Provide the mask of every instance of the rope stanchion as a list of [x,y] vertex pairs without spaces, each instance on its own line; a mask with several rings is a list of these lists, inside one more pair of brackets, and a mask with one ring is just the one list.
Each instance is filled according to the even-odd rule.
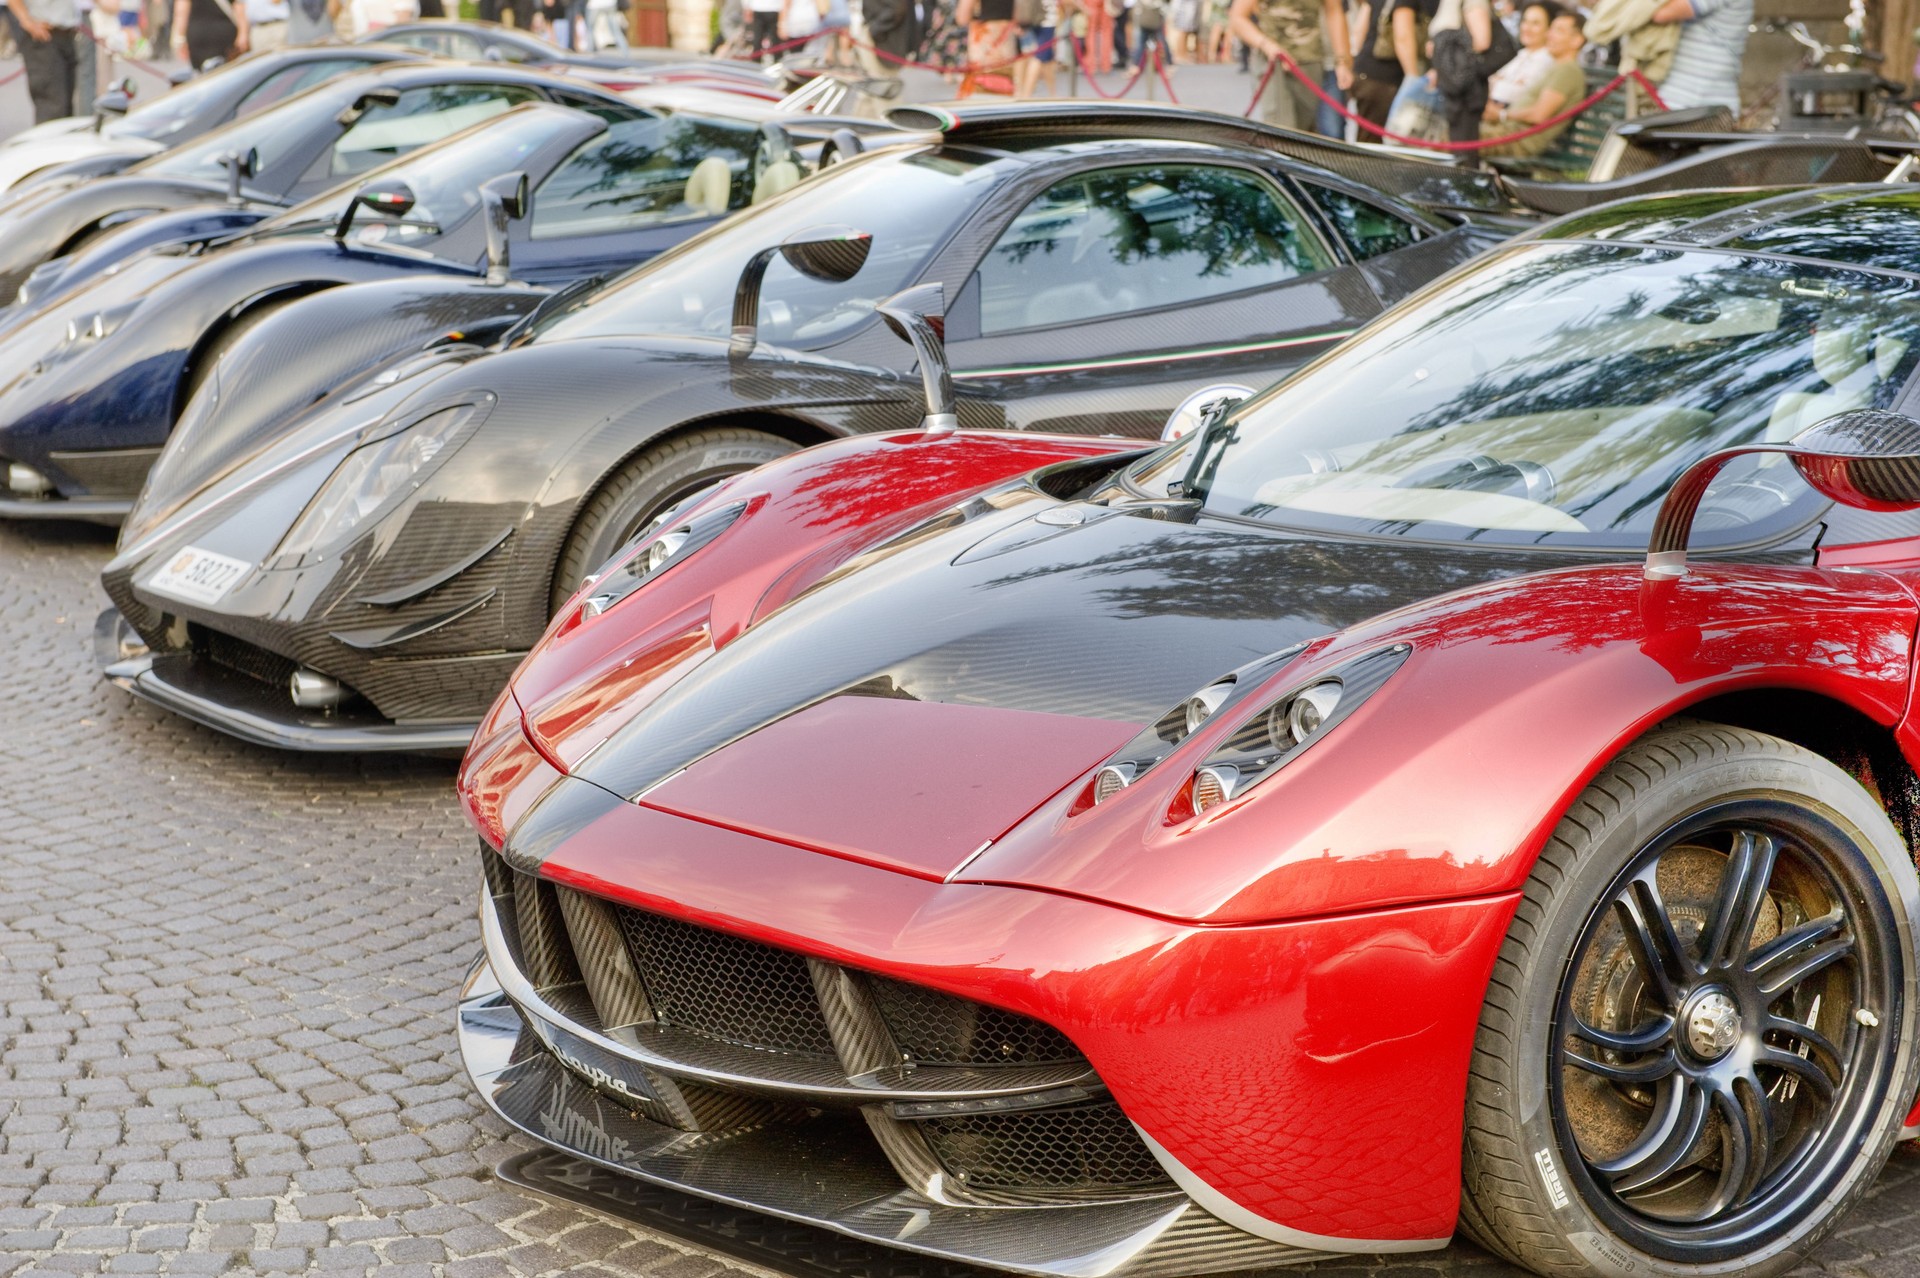
[[1448,152],[1475,152],[1509,144],[1547,131],[1567,122],[1631,81],[1640,86],[1656,110],[1666,109],[1654,85],[1636,69],[1617,75],[1607,84],[1577,104],[1527,129],[1493,138],[1456,142],[1417,138],[1392,132],[1358,115],[1301,72],[1298,65],[1285,50],[1279,50],[1277,60],[1271,62],[1244,114],[1250,118],[1258,105],[1276,66],[1284,64],[1286,70],[1308,88],[1314,95],[1356,126],[1386,141],[1409,146]]
[[1101,88],[1094,78],[1094,73],[1085,56],[1082,40],[1070,37],[1068,42],[1089,86],[1100,99],[1113,100],[1126,97],[1148,68],[1144,60],[1137,62],[1133,73],[1119,90],[1110,93]]

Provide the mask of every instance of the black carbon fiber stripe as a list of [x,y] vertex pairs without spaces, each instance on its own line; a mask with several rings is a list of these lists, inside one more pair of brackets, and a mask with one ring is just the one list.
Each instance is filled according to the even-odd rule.
[[592,999],[602,1027],[608,1031],[653,1019],[645,992],[606,904],[599,899],[565,888],[557,888],[557,897],[577,964]]

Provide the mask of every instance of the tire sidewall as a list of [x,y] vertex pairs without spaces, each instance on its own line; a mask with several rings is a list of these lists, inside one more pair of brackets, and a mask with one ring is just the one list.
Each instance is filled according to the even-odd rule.
[[[1819,758],[1770,756],[1715,759],[1664,778],[1619,812],[1588,847],[1545,905],[1537,932],[1551,940],[1526,963],[1517,1014],[1529,1031],[1520,1035],[1515,1072],[1518,1127],[1536,1207],[1594,1272],[1613,1278],[1705,1278],[1712,1275],[1766,1275],[1792,1267],[1876,1177],[1914,1100],[1916,1064],[1913,942],[1920,913],[1920,882],[1890,821],[1869,795],[1846,774]],[[1684,1263],[1652,1255],[1624,1243],[1582,1200],[1576,1174],[1567,1164],[1578,1153],[1562,1151],[1550,1112],[1547,1081],[1552,1067],[1553,1033],[1560,990],[1593,904],[1634,857],[1673,824],[1705,809],[1741,799],[1787,797],[1834,823],[1853,843],[1852,853],[1885,893],[1899,949],[1894,962],[1894,985],[1901,993],[1893,1066],[1868,1130],[1875,1134],[1814,1208],[1804,1211],[1795,1228],[1756,1252],[1712,1263]]]

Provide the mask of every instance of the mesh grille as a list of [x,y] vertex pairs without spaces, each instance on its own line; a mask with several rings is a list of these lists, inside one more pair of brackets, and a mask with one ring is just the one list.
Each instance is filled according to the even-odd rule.
[[834,1058],[833,1047],[806,960],[800,955],[683,922],[622,907],[615,913],[656,1016],[662,1023],[731,1044],[763,1050]]
[[1135,1188],[1162,1183],[1165,1175],[1117,1104],[1105,1101],[1069,1107],[1010,1113],[966,1115],[923,1120],[920,1125],[934,1154],[948,1171],[973,1189],[1076,1189]]
[[220,632],[196,626],[192,628],[193,645],[197,653],[217,664],[283,690],[287,688],[298,663]]
[[869,978],[877,1004],[898,1046],[917,1063],[966,1066],[1027,1065],[1078,1061],[1082,1056],[1066,1037],[1046,1024],[1017,1014],[886,978]]

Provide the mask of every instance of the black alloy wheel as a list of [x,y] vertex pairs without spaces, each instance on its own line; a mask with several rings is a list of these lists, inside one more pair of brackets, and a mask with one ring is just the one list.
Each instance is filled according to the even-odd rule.
[[1468,1084],[1461,1227],[1504,1257],[1546,1275],[1768,1276],[1793,1268],[1871,1187],[1915,1098],[1914,942],[1920,899],[1912,854],[1869,789],[1826,759],[1778,738],[1714,723],[1672,722],[1634,743],[1597,776],[1560,821],[1530,876],[1491,977]]

